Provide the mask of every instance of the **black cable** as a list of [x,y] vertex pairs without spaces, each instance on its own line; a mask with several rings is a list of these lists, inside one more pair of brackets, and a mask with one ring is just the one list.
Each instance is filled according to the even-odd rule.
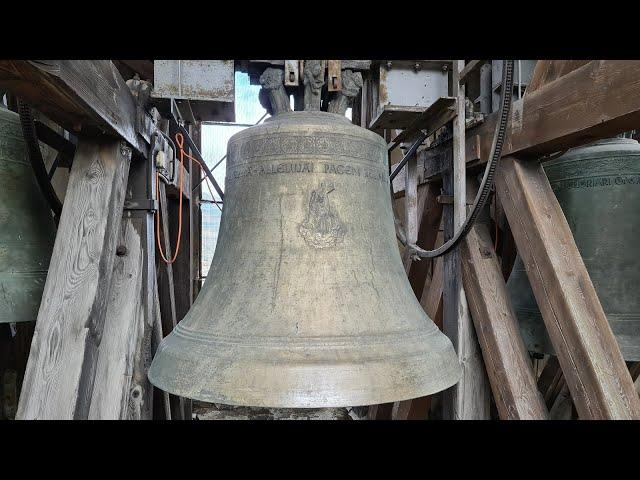
[[501,155],[506,133],[506,128],[510,112],[513,90],[513,74],[514,60],[503,60],[502,88],[500,114],[494,135],[491,151],[479,190],[475,198],[471,214],[467,217],[464,223],[454,236],[437,249],[428,251],[421,248],[414,244],[405,244],[410,250],[409,254],[423,258],[435,258],[448,252],[464,239],[471,229],[477,217],[484,206],[492,188],[495,174]]
[[390,175],[390,182],[392,183],[394,179],[402,169],[408,161],[416,152],[419,147],[424,141],[428,136],[422,131],[418,138],[411,146],[403,158]]
[[57,219],[61,216],[62,204],[51,184],[41,152],[34,122],[32,111],[29,105],[18,99],[18,111],[24,139],[26,144],[28,156],[40,189]]

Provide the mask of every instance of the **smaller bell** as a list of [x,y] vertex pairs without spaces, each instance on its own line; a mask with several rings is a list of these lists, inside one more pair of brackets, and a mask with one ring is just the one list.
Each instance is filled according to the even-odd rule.
[[32,167],[28,158],[18,114],[0,106],[0,177],[3,183],[0,189],[0,293],[0,323],[36,321],[56,234],[56,227],[49,207],[38,186]]
[[[575,241],[624,358],[628,361],[640,361],[640,296],[637,291],[640,284],[640,258],[634,249],[640,234],[640,146],[635,139],[613,138],[570,150],[565,155],[544,164],[544,169],[573,234]],[[523,261],[518,256],[507,284],[508,289],[526,346],[532,352],[554,354],[553,348],[528,279]]]

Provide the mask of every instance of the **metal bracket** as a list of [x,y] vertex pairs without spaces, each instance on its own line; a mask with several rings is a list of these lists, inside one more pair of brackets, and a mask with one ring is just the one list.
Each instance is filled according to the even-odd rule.
[[125,200],[123,208],[124,211],[132,211],[141,210],[150,211],[154,211],[154,212],[158,210],[158,204],[157,200],[153,199],[147,199],[143,198],[141,199],[131,199]]

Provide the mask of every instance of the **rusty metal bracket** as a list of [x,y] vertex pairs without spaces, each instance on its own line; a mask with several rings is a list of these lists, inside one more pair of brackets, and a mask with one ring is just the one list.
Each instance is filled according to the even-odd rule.
[[342,89],[341,70],[341,60],[328,60],[328,91],[339,91]]

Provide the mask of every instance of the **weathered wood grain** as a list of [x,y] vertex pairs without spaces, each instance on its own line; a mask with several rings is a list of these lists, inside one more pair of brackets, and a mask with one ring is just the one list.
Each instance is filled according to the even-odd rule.
[[135,366],[142,360],[150,364],[150,339],[151,329],[146,316],[154,312],[148,312],[144,300],[147,287],[143,281],[145,264],[145,258],[148,253],[142,246],[144,235],[144,218],[130,218],[125,215],[121,223],[118,247],[123,246],[127,249],[124,254],[116,256],[102,341],[100,345],[93,392],[89,414],[89,419],[148,419],[152,416],[148,392],[152,390],[145,373]]
[[531,79],[524,95],[531,93],[561,77],[562,76],[590,62],[587,60],[538,60],[534,68]]
[[518,323],[508,295],[500,266],[492,244],[490,235],[486,224],[477,222],[461,244],[463,283],[477,335],[481,348],[493,395],[500,418],[504,420],[522,420],[545,419],[549,416],[537,386],[529,357],[520,334]]
[[[480,349],[468,308],[460,271],[460,252],[457,248],[442,256],[444,277],[443,290],[443,332],[450,338],[457,353],[462,369],[462,376],[459,382],[443,392],[443,419],[490,419],[490,389]],[[452,169],[443,178],[443,185],[445,192],[454,196],[454,205],[443,207],[445,241],[452,237],[457,230],[464,224],[467,212],[466,204],[467,192],[465,149],[465,111],[464,107],[465,91],[464,85],[459,85],[459,73],[464,69],[464,61],[458,60],[453,69],[453,94],[457,99],[457,115],[453,122],[453,148]]]
[[123,142],[110,139],[83,139],[79,142],[70,176],[69,183],[38,317],[18,410],[18,419],[80,419],[88,416],[99,347],[106,315],[117,239],[123,204],[131,151]]
[[496,186],[520,254],[525,264],[526,271],[552,343],[580,417],[586,419],[640,419],[640,402],[627,368],[564,215],[541,165],[511,157],[503,159],[496,175]]
[[103,131],[122,137],[135,149],[141,153],[146,153],[148,147],[136,130],[137,112],[137,105],[123,78],[113,63],[109,60],[0,60],[0,89],[6,89],[21,98],[69,131],[81,130],[83,134]]

